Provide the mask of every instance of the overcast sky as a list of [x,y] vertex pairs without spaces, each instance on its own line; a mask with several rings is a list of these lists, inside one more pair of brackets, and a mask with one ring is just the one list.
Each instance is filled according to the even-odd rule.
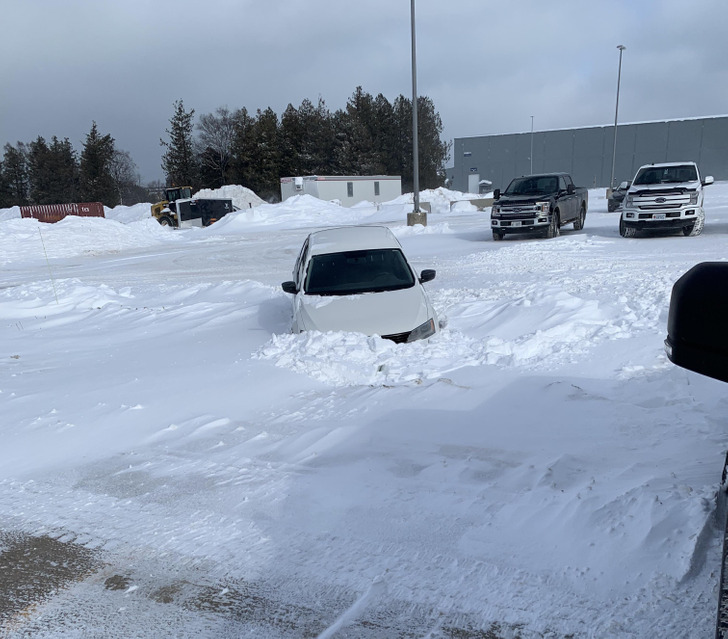
[[[280,115],[289,103],[299,107],[302,100],[323,98],[331,111],[344,107],[357,86],[393,101],[400,94],[412,96],[410,8],[409,0],[0,0],[3,26],[0,47],[0,144],[32,141],[38,136],[68,138],[79,153],[94,119],[100,132],[114,136],[117,148],[130,152],[144,182],[162,178],[160,138],[165,138],[175,99],[199,115],[221,108],[274,109]],[[619,122],[632,122],[728,114],[728,1],[722,0],[416,0],[418,94],[430,96],[443,120],[445,141],[468,136],[530,131],[532,115],[535,131],[614,123],[619,43],[627,47],[623,54]]]

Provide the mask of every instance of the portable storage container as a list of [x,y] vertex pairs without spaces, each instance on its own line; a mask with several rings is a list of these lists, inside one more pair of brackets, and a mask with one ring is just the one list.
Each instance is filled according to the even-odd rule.
[[60,221],[68,215],[95,217],[105,217],[103,204],[99,202],[93,202],[89,203],[76,203],[37,205],[20,206],[21,218],[33,218],[46,223],[52,223]]

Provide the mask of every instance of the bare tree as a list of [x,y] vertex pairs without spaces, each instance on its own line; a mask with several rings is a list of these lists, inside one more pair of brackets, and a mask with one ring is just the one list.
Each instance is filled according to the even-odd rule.
[[234,116],[227,107],[219,107],[214,114],[205,114],[200,116],[197,126],[199,134],[196,144],[203,170],[210,178],[219,181],[218,187],[224,185],[227,180],[228,169],[230,165],[235,134]]
[[120,204],[124,204],[124,195],[128,193],[139,181],[139,177],[135,163],[133,161],[129,152],[115,149],[109,162],[109,170],[119,197]]

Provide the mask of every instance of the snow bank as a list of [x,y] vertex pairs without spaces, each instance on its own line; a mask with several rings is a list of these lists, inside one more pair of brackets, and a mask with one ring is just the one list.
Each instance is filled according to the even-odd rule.
[[246,187],[239,185],[225,185],[216,189],[203,189],[195,193],[193,197],[198,198],[217,198],[232,199],[234,206],[240,209],[247,209],[257,207],[265,202],[251,190]]

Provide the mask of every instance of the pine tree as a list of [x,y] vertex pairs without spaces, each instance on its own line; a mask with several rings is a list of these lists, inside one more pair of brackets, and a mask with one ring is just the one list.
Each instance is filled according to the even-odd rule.
[[40,135],[36,140],[30,143],[28,154],[28,170],[30,185],[30,201],[34,204],[43,204],[66,203],[74,202],[76,198],[78,175],[78,165],[75,152],[67,138],[60,142],[54,135],[50,147]]
[[189,112],[185,111],[182,99],[174,102],[174,113],[170,121],[170,129],[165,130],[169,137],[169,142],[160,139],[160,144],[167,149],[162,158],[162,168],[166,176],[168,186],[183,186],[187,185],[197,188],[199,184],[197,162],[192,135],[193,131],[193,123],[194,109]]
[[377,130],[373,106],[373,100],[370,94],[364,93],[361,87],[357,87],[354,93],[347,103],[346,109],[335,114],[336,132],[336,144],[335,155],[337,167],[340,174],[349,175],[372,175],[381,174],[384,169],[378,153],[376,141]]
[[255,121],[250,133],[255,149],[254,161],[250,168],[251,188],[263,199],[273,200],[280,197],[281,157],[279,124],[277,114],[269,107],[264,111],[258,110]]
[[[449,156],[449,145],[440,140],[442,124],[439,114],[435,111],[434,104],[430,98],[420,95],[418,103],[419,180],[421,189],[436,188],[444,182],[444,166]],[[403,189],[409,192],[413,187],[413,170],[412,101],[401,95],[394,101],[394,116],[398,132],[397,137]]]
[[29,181],[28,152],[23,142],[18,142],[16,148],[8,143],[4,147],[4,152],[0,177],[1,190],[0,197],[0,207],[6,207],[29,204]]
[[442,123],[439,113],[435,109],[433,101],[428,97],[419,95],[418,100],[419,172],[420,185],[422,189],[435,188],[444,183],[445,175],[445,164],[449,157],[450,144],[441,141]]
[[78,196],[79,166],[75,152],[68,138],[61,141],[53,136],[49,149],[54,188],[54,195],[55,201],[65,203],[74,202]]
[[119,197],[111,171],[111,165],[115,150],[114,141],[110,134],[100,135],[95,120],[85,142],[80,161],[79,184],[79,196],[83,201],[92,202],[101,202],[107,206],[113,206],[119,203]]
[[255,144],[253,138],[253,131],[255,124],[255,118],[250,115],[244,106],[236,112],[233,117],[234,134],[231,151],[231,176],[234,183],[238,183],[255,191],[254,181],[255,167]]

